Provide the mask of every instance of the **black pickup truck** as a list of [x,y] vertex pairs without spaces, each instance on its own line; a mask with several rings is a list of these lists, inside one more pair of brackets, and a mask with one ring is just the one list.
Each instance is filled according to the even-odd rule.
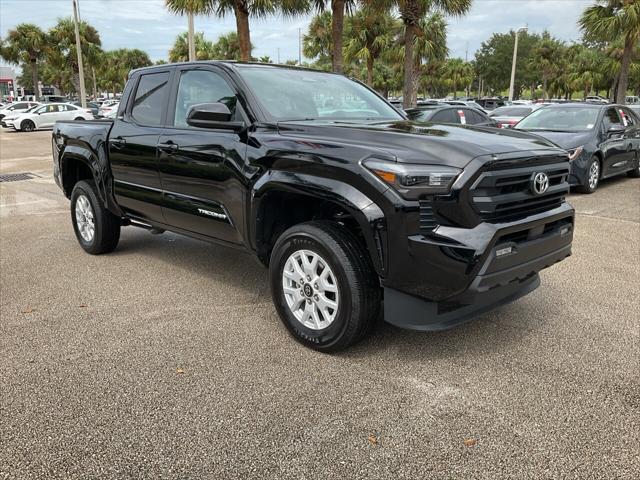
[[378,94],[358,82],[336,74],[280,66],[223,62],[200,62],[158,66],[132,71],[114,121],[57,122],[52,138],[55,179],[71,202],[71,220],[81,248],[94,255],[115,250],[122,226],[144,227],[157,234],[167,230],[250,252],[269,269],[273,302],[284,324],[298,341],[322,351],[343,349],[365,335],[382,312],[384,320],[398,326],[418,330],[445,329],[529,293],[539,285],[538,272],[570,255],[575,212],[567,202],[569,165],[567,152],[529,133],[483,127],[410,122]]

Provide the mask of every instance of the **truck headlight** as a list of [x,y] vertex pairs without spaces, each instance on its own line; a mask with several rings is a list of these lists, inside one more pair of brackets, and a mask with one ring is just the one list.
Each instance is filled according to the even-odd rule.
[[461,169],[447,166],[408,164],[398,163],[375,159],[370,159],[363,162],[366,168],[384,182],[392,187],[404,198],[413,200],[418,199],[421,195],[440,194],[445,194],[449,192],[452,184],[460,173]]

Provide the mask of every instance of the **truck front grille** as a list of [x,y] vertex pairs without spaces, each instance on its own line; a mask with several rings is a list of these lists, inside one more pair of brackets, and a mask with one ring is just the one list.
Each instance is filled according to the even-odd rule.
[[[490,170],[484,171],[471,187],[471,195],[475,209],[483,221],[494,222],[510,221],[555,208],[562,204],[569,189],[568,179],[569,171],[569,164],[565,161],[542,165],[529,165],[524,167]],[[540,195],[534,191],[533,180],[536,174],[541,172],[545,173],[549,180],[548,189]]]

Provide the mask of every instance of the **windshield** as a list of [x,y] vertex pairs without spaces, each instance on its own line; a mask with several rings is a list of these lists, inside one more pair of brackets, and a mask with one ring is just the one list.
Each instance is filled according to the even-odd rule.
[[533,112],[518,123],[515,128],[522,130],[546,130],[571,132],[589,130],[595,127],[600,109],[585,107],[581,108],[571,107],[547,107]]
[[343,76],[323,72],[278,68],[245,66],[237,65],[239,73],[255,94],[270,116],[278,120],[402,120],[402,116],[390,105],[364,86]]
[[532,107],[514,107],[509,106],[505,107],[500,107],[494,110],[491,114],[492,117],[497,116],[509,116],[522,117],[528,115],[532,111]]

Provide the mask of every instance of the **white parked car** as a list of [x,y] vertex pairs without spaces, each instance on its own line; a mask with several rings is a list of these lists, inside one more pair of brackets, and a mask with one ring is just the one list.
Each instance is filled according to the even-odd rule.
[[98,111],[98,117],[106,117],[112,112],[117,111],[119,105],[119,101],[108,100],[101,105]]
[[91,113],[84,110],[73,105],[62,103],[49,103],[21,114],[11,119],[4,118],[2,123],[12,127],[16,130],[25,131],[31,131],[44,128],[51,128],[56,121],[69,120],[91,120],[95,118]]
[[15,102],[5,106],[0,110],[0,120],[3,120],[5,116],[14,113],[20,113],[26,111],[34,106],[39,105],[40,102],[24,101],[22,102]]

